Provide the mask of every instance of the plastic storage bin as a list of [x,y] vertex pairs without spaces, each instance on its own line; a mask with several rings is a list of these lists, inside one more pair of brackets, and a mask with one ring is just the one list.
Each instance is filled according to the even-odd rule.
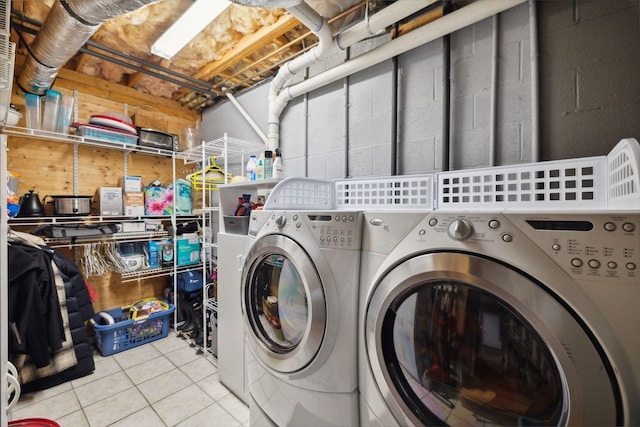
[[62,100],[59,111],[58,118],[56,125],[56,132],[65,134],[69,133],[72,120],[73,111],[74,103],[74,97],[71,95],[63,95]]
[[109,128],[97,125],[87,124],[73,124],[76,129],[76,135],[83,136],[89,138],[112,142],[131,144],[133,145],[137,143],[137,135],[132,133]]
[[62,99],[62,94],[59,92],[54,90],[48,89],[46,92],[45,100],[44,113],[42,123],[42,130],[48,131],[55,132],[57,127],[58,118],[60,106]]
[[108,356],[158,340],[167,336],[170,328],[170,320],[175,308],[173,304],[169,304],[168,310],[159,311],[151,314],[144,318],[139,320],[135,320],[129,319],[131,306],[121,307],[103,311],[114,319],[114,324],[103,325],[99,324],[100,313],[97,313],[91,321],[95,331],[96,340],[99,350],[103,356]]
[[225,214],[224,219],[225,232],[231,234],[248,235],[249,222],[250,216],[226,216]]
[[26,117],[26,124],[28,128],[33,129],[41,129],[41,100],[40,96],[33,94],[27,93],[25,95]]

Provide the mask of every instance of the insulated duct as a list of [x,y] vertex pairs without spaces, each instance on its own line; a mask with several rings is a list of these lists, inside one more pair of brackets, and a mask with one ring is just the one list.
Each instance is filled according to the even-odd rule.
[[303,1],[301,0],[230,0],[233,2],[244,6],[255,7],[283,8],[286,8],[298,5]]
[[98,29],[102,23],[122,14],[133,11],[150,4],[155,3],[160,0],[57,0],[53,5],[46,19],[36,37],[28,47],[28,53],[23,70],[18,81],[19,86],[26,92],[41,95],[52,86],[59,71],[70,58],[77,53],[80,49]]

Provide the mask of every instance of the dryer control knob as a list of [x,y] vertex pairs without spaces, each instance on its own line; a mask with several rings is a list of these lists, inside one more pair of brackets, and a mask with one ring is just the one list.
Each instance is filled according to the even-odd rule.
[[282,228],[286,223],[286,216],[282,214],[276,215],[275,222],[277,226],[277,227]]
[[473,224],[469,221],[465,219],[456,219],[449,225],[448,229],[448,233],[451,238],[462,241],[468,239],[473,233]]

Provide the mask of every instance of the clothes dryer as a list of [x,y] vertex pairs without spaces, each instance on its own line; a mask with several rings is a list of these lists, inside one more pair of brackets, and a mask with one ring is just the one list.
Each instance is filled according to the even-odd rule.
[[471,213],[436,211],[428,213],[367,212],[364,217],[362,250],[359,355],[361,406],[361,425],[640,425],[640,349],[637,338],[637,327],[640,323],[640,212],[549,213]]
[[256,236],[247,256],[243,270],[242,308],[246,326],[248,383],[250,398],[251,424],[290,426],[349,426],[358,424],[357,331],[357,315],[362,214],[358,212],[339,211],[256,211],[251,214],[249,234]]

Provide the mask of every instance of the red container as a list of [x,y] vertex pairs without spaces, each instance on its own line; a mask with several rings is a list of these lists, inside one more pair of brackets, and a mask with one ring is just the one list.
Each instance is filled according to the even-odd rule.
[[58,423],[52,420],[41,418],[28,418],[26,419],[10,421],[8,422],[8,426],[21,427],[62,427]]

